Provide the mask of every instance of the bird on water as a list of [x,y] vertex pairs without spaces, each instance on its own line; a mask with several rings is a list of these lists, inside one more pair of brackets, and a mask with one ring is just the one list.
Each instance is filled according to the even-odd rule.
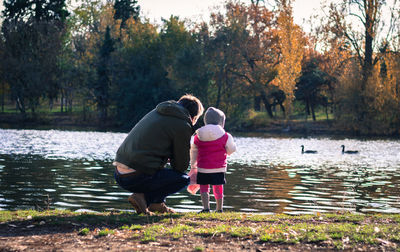
[[318,152],[315,150],[304,150],[304,145],[301,145],[302,151],[301,152],[302,154],[306,153],[309,154],[314,154]]
[[349,150],[345,151],[345,146],[343,145],[341,145],[342,149],[342,154],[357,154],[360,152],[356,150]]

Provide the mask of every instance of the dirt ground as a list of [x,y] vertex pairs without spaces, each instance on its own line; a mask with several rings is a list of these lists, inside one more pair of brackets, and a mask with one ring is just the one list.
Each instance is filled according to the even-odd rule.
[[[223,234],[205,236],[197,235],[187,235],[177,238],[170,236],[158,236],[156,241],[144,242],[136,237],[134,233],[139,231],[127,229],[121,229],[121,224],[115,224],[99,223],[95,224],[82,221],[68,221],[61,223],[47,223],[48,220],[32,219],[34,220],[13,221],[0,223],[0,251],[338,251],[332,244],[326,243],[309,243],[289,244],[266,242],[261,242],[257,239],[252,237],[234,237]],[[373,246],[363,244],[362,246],[345,248],[341,251],[396,251],[396,247],[391,247],[386,244],[376,244]],[[202,225],[206,226],[219,225],[226,222],[217,220],[207,221],[203,220]],[[113,234],[102,236],[99,235],[99,230],[105,228],[113,230]],[[90,231],[85,235],[81,235],[79,231],[87,227]],[[150,226],[155,223],[147,223],[141,222],[144,226]]]
[[24,234],[5,237],[0,237],[0,251],[297,251],[306,250],[304,251],[318,250],[318,246],[306,245],[284,245],[258,244],[251,240],[245,240],[226,238],[224,236],[203,238],[194,236],[188,237],[184,237],[174,240],[161,238],[156,242],[143,243],[134,239],[127,231],[118,231],[112,235],[101,237],[97,237],[93,235],[81,236],[75,232],[53,233],[49,233],[45,230],[37,231],[41,232],[30,235]]

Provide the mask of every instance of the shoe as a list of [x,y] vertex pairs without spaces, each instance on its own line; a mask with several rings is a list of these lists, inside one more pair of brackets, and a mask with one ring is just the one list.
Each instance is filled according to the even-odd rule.
[[210,213],[210,210],[208,209],[204,209],[199,212],[197,213]]
[[223,210],[217,210],[214,212],[219,213],[223,213]]
[[129,203],[133,206],[137,213],[137,214],[141,214],[143,213],[148,215],[152,215],[153,213],[150,212],[147,208],[146,199],[145,201],[144,194],[142,193],[134,193],[128,197],[128,199]]
[[137,214],[139,214],[143,213],[140,209],[137,203],[133,197],[133,194],[128,197],[128,202],[132,205],[135,210]]
[[153,203],[149,205],[148,210],[152,212],[167,213],[177,213],[174,210],[166,206],[165,203]]

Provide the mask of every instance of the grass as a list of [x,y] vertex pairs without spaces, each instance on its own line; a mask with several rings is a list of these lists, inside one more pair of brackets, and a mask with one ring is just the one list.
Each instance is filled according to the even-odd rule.
[[[370,246],[379,246],[383,243],[400,245],[400,228],[399,224],[400,214],[355,214],[349,213],[302,215],[262,215],[232,212],[217,213],[183,213],[147,216],[122,212],[118,213],[103,212],[99,213],[77,213],[63,210],[33,211],[20,210],[22,211],[0,211],[0,227],[11,224],[17,226],[21,223],[36,224],[43,221],[48,225],[81,225],[82,227],[76,231],[76,235],[90,235],[90,230],[98,230],[97,237],[111,236],[118,232],[131,232],[134,239],[144,243],[156,242],[160,239],[178,240],[184,237],[217,237],[222,236],[228,239],[237,239],[252,240],[258,243],[287,244],[316,244],[323,247],[328,246],[338,249],[351,246],[356,247],[362,244]],[[204,247],[195,247],[194,251],[202,251]]]
[[[48,103],[42,101],[40,105],[35,109],[35,113],[44,115],[47,114],[55,114],[60,113],[61,109],[61,108],[60,104],[54,104],[53,108],[51,110]],[[4,113],[20,113],[20,112],[16,107],[14,104],[5,104],[4,108]],[[72,112],[75,113],[83,113],[84,107],[80,104],[74,104],[72,108]],[[91,105],[92,106],[88,105],[85,109],[90,110],[86,112],[92,111],[96,111],[95,106]],[[30,114],[31,112],[30,108],[27,108],[26,113]],[[64,106],[64,112],[66,108]],[[0,110],[1,114],[3,111]]]
[[98,234],[99,237],[104,236],[106,236],[114,234],[115,231],[113,230],[111,230],[107,228],[104,229],[99,231]]
[[90,230],[89,228],[84,228],[80,230],[78,234],[81,235],[85,236],[89,234]]

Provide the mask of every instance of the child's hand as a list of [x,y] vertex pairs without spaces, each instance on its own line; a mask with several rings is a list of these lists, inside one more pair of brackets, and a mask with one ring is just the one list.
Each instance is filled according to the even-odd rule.
[[188,174],[189,177],[190,175],[190,184],[187,188],[187,191],[192,194],[196,194],[200,187],[197,183],[197,170],[196,168],[192,168]]
[[197,178],[197,169],[193,169],[193,167],[188,174],[188,175],[190,178],[190,184],[196,184]]

